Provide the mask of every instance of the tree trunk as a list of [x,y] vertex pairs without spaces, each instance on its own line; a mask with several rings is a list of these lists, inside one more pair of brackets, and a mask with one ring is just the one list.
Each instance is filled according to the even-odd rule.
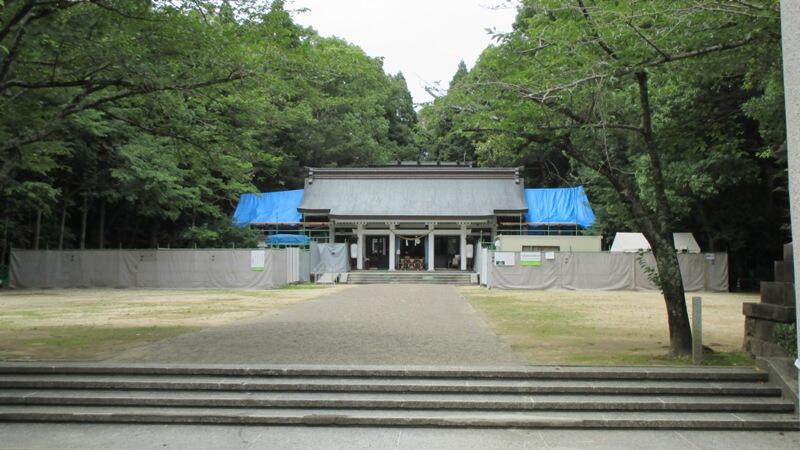
[[3,228],[2,247],[0,247],[0,264],[6,264],[7,248],[9,247],[8,236],[8,220],[6,217],[3,222],[4,225]]
[[35,251],[39,249],[39,245],[41,234],[41,226],[42,212],[40,208],[36,214],[35,230],[34,243],[33,247]]
[[67,213],[68,200],[67,200],[66,193],[63,200],[59,228],[59,232],[58,249],[63,250],[64,239],[65,235],[65,228]]
[[158,248],[158,233],[160,226],[160,220],[157,218],[153,218],[151,224],[151,235],[150,244],[151,248]]
[[690,355],[692,348],[692,332],[690,327],[683,284],[676,252],[675,252],[672,234],[664,236],[659,234],[646,236],[651,245],[659,276],[660,287],[666,304],[670,338],[670,353],[675,356]]
[[98,248],[103,250],[104,246],[105,219],[106,207],[105,200],[101,198],[100,201],[99,210],[98,215],[99,213],[98,236]]
[[673,218],[666,191],[660,152],[653,132],[652,119],[647,72],[643,70],[636,73],[639,90],[640,110],[642,119],[641,132],[649,160],[649,180],[652,184],[655,203],[655,215],[647,218],[641,216],[640,222],[644,222],[643,233],[650,243],[656,262],[663,296],[666,304],[670,337],[670,353],[676,356],[692,354],[692,338],[687,311],[682,279],[675,250],[672,226]]
[[81,250],[85,249],[86,238],[87,224],[88,212],[89,206],[88,199],[88,195],[84,195],[84,199],[83,204],[81,211],[81,220],[80,239],[80,243],[79,247]]
[[133,228],[130,234],[130,239],[129,248],[137,248],[137,237],[139,233],[140,223],[140,217],[138,214],[134,216],[133,221],[134,223]]

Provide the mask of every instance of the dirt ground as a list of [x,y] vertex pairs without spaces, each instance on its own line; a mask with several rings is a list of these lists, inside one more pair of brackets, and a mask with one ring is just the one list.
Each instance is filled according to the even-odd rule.
[[348,288],[344,286],[331,287],[300,286],[274,290],[146,290],[92,289],[0,291],[0,360],[100,360],[125,350],[176,335],[226,323],[285,307],[289,305]]
[[[669,342],[666,314],[663,298],[659,292],[534,291],[492,290],[475,287],[462,287],[461,292],[484,317],[496,333],[529,362],[537,364],[563,363],[570,364],[659,364],[688,363],[689,360],[668,358]],[[744,317],[741,312],[743,302],[758,302],[758,294],[718,293],[687,293],[687,302],[691,310],[691,297],[698,294],[703,300],[703,343],[712,350],[707,356],[707,364],[752,364],[741,350],[744,327]]]

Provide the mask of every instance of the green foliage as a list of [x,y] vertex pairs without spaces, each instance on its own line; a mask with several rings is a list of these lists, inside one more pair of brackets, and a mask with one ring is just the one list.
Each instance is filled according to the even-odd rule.
[[42,245],[74,247],[85,239],[88,245],[150,246],[155,244],[176,246],[245,245],[255,242],[252,233],[231,228],[229,218],[238,196],[245,192],[302,187],[305,166],[341,166],[380,163],[416,153],[416,114],[402,74],[385,75],[380,59],[369,57],[359,48],[335,38],[322,38],[313,30],[296,25],[280,0],[270,3],[247,0],[144,2],[100,0],[89,2],[15,2],[0,11],[0,63],[0,212],[3,246],[31,247],[34,233],[32,217],[43,212]]
[[[664,5],[630,0],[610,2],[592,1],[522,0],[512,32],[496,35],[497,44],[486,49],[468,74],[460,69],[447,94],[422,109],[420,136],[433,157],[453,158],[467,152],[483,165],[523,165],[528,186],[585,184],[599,220],[595,230],[610,236],[616,231],[631,230],[652,234],[669,228],[695,231],[704,248],[742,253],[732,264],[770,264],[775,250],[789,237],[782,225],[786,224],[785,129],[780,47],[779,1],[771,0],[740,2],[681,0]],[[644,79],[648,104],[643,106],[640,77]],[[747,269],[739,266],[733,272],[744,275]]]
[[774,335],[776,342],[788,355],[796,358],[798,356],[797,339],[797,326],[796,322],[791,324],[778,324],[774,330]]

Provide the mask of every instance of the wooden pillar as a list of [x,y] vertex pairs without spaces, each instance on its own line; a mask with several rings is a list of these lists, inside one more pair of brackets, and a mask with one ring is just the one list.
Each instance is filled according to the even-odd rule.
[[395,230],[395,224],[389,224],[389,266],[388,271],[394,271],[396,267],[396,238],[394,230]]
[[461,225],[460,238],[460,271],[467,271],[467,257],[466,253],[467,243],[466,239],[467,237],[467,232],[466,225]]
[[434,271],[435,252],[434,237],[433,232],[435,224],[431,223],[427,225],[429,230],[428,239],[428,271]]
[[357,225],[357,245],[358,249],[357,254],[357,270],[364,270],[364,247],[365,243],[363,225]]

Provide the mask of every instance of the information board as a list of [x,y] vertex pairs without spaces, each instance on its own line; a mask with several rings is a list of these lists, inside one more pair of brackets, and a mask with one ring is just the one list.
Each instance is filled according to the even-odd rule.
[[514,252],[494,252],[494,262],[496,266],[515,266],[515,256]]
[[542,258],[542,252],[520,252],[520,261],[522,266],[541,266]]
[[265,265],[265,260],[266,252],[263,250],[255,250],[251,252],[251,271],[264,271]]

